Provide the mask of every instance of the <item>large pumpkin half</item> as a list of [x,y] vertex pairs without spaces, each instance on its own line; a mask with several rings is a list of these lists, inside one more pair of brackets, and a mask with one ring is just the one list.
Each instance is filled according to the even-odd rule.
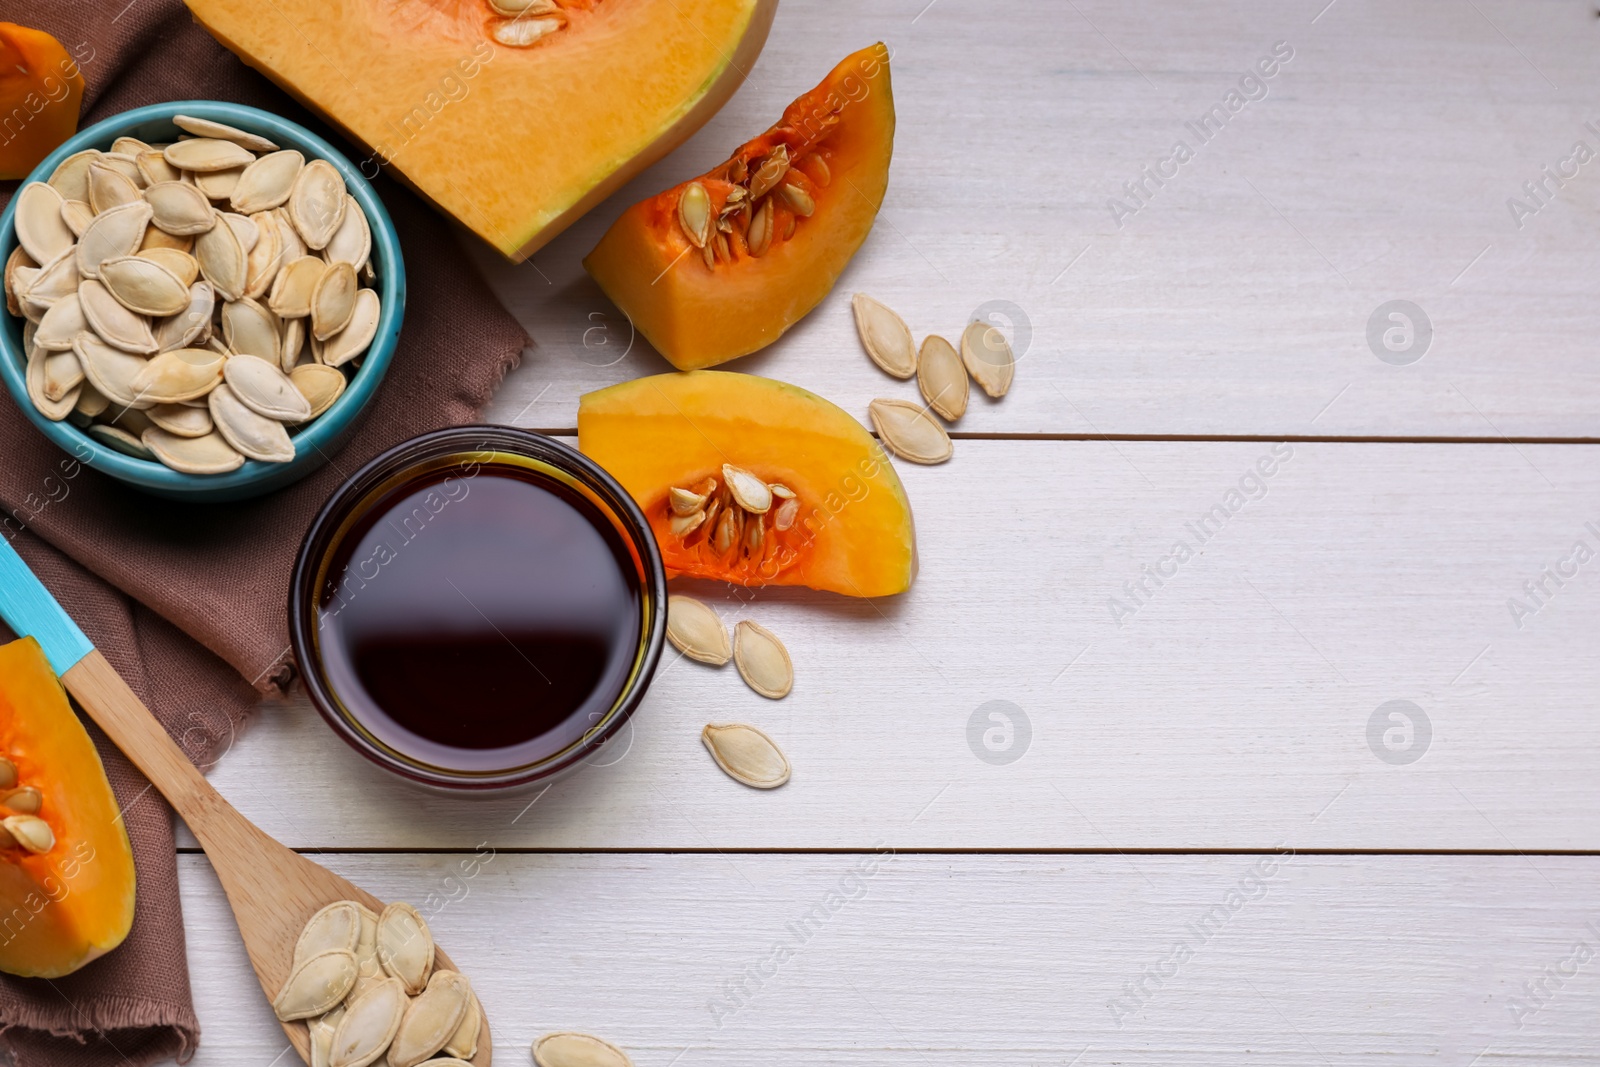
[[703,368],[748,354],[773,342],[826,296],[869,232],[886,192],[895,126],[888,51],[881,42],[844,58],[817,87],[792,102],[776,125],[741,146],[719,167],[628,208],[583,262],[592,276],[658,351],[680,370]]
[[914,526],[907,493],[882,448],[858,421],[832,403],[797,386],[751,375],[713,371],[648,376],[587,394],[579,400],[579,448],[607,469],[631,494],[650,520],[668,572],[746,585],[803,585],[862,597],[893,595],[909,589],[917,569]]
[[524,259],[632,176],[683,141],[721,107],[750,70],[766,39],[777,0],[202,0],[185,0],[193,13],[224,45],[365,144],[372,154],[361,166],[369,177],[389,163],[408,183],[512,259]]
[[121,813],[92,740],[68,703],[67,697],[37,641],[29,636],[0,647],[0,970],[24,976],[52,978],[67,974],[120,945],[132,927],[135,899],[135,867]]

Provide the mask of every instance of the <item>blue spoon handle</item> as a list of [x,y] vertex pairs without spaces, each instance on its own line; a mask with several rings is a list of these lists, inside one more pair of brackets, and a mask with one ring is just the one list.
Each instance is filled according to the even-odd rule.
[[57,675],[63,675],[93,650],[93,645],[7,541],[0,538],[0,617],[20,636],[32,636],[37,639]]

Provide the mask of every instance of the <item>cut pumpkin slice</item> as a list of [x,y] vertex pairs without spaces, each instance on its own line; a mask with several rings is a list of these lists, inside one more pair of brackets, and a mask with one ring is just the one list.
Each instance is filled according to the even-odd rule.
[[904,488],[880,445],[857,420],[830,402],[796,386],[760,377],[715,371],[649,376],[587,394],[579,400],[579,448],[613,474],[645,510],[669,573],[723,580],[744,586],[803,585],[863,598],[905,592],[915,577],[917,562],[913,517]]
[[23,976],[52,978],[69,974],[121,944],[132,926],[135,902],[135,867],[120,810],[92,741],[76,714],[36,639],[28,637],[0,646],[0,970]]
[[442,0],[186,0],[192,12],[224,45],[366,145],[371,154],[360,166],[370,178],[388,163],[413,187],[512,259],[523,260],[632,176],[679,144],[720,108],[749,72],[767,37],[777,0]]
[[53,150],[76,131],[85,80],[75,60],[55,37],[43,31],[0,21],[0,116],[4,116],[4,140],[0,142],[0,179],[23,179]]
[[727,161],[707,173],[628,208],[583,262],[591,275],[652,345],[679,370],[708,367],[758,350],[772,343],[825,297],[870,231],[887,187],[895,124],[887,48],[880,43],[846,57],[819,86],[792,102],[777,125],[737,149]]

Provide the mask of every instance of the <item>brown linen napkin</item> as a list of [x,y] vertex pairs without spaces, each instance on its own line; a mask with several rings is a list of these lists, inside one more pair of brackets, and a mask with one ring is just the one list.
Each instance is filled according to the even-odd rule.
[[[350,443],[325,468],[287,489],[254,501],[221,505],[181,504],[144,495],[73,462],[0,399],[0,529],[199,766],[206,767],[228,747],[260,691],[280,692],[293,681],[285,619],[288,577],[301,538],[316,509],[345,476],[385,447],[426,430],[473,421],[528,340],[481,281],[445,223],[400,186],[382,177],[375,185],[397,227],[406,261],[409,292],[400,345],[384,383]],[[96,734],[134,845],[140,883],[135,931],[121,948],[66,979],[49,982],[0,976],[0,1051],[10,1051],[19,1067],[109,1067],[191,1055],[199,1035],[188,980],[169,811],[140,775]],[[83,126],[139,105],[175,99],[223,99],[259,106],[327,133],[327,129],[194,25],[180,0],[0,0],[0,19],[48,30],[77,57],[86,81]],[[4,183],[0,204],[14,192],[15,183]]]

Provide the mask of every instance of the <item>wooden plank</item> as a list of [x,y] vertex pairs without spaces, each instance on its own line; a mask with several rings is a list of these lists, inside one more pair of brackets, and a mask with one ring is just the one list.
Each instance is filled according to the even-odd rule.
[[[667,658],[620,751],[540,794],[467,801],[420,794],[352,755],[303,704],[269,708],[212,773],[220,790],[272,834],[294,847],[450,848],[487,841],[498,847],[625,848],[977,848],[1266,848],[1554,850],[1600,848],[1595,640],[1600,628],[1600,563],[1579,558],[1600,550],[1600,469],[1591,446],[970,441],[943,468],[900,467],[919,518],[921,574],[909,595],[871,603],[801,590],[742,591],[691,583],[731,620],[754,617],[786,640],[797,668],[793,695],[771,703],[746,690],[735,672]],[[747,721],[770,732],[794,762],[794,780],[773,794],[746,790],[718,772],[697,739],[706,721]],[[989,702],[1012,704],[1015,762],[998,766],[977,755],[1006,740]],[[1389,701],[1410,701],[1411,749],[1405,750],[1407,722],[1389,719]],[[1159,588],[1144,568],[1168,571]]]
[[[494,1024],[500,1063],[524,1063],[532,1039],[557,1028],[596,1032],[625,1047],[639,1067],[796,1063],[981,1065],[1139,1063],[1226,1067],[1253,1060],[1283,1067],[1591,1064],[1600,989],[1593,958],[1600,945],[1597,858],[1216,856],[1199,857],[661,856],[494,856],[484,863],[466,855],[326,856],[342,873],[385,897],[411,897],[456,950]],[[219,891],[203,857],[183,856],[181,866],[191,973],[204,1034],[194,1067],[273,1063],[284,1040],[252,980]],[[1535,999],[1523,983],[1544,983]]]
[[[704,130],[520,268],[481,258],[497,290],[538,343],[488,413],[496,421],[570,429],[581,392],[666,367],[583,273],[579,261],[625,206],[716,164],[851,49],[881,37],[893,48],[898,124],[893,179],[879,224],[830,297],[782,341],[733,368],[789,380],[820,392],[862,418],[871,397],[917,395],[874,369],[860,352],[847,306],[851,292],[867,289],[901,311],[916,332],[954,333],[988,300],[1011,301],[1027,319],[1031,338],[1011,395],[998,404],[976,396],[960,431],[1082,434],[1594,437],[1599,366],[1592,357],[1592,280],[1600,264],[1600,164],[1581,166],[1559,189],[1540,170],[1571,158],[1575,141],[1600,151],[1594,92],[1600,72],[1590,7],[1566,2],[1449,4],[1220,0],[1174,8],[1103,1],[1009,6],[1002,18],[977,0],[893,0],[851,10],[846,23],[826,0],[785,0],[754,77]],[[1421,360],[1401,367],[1378,359],[1368,340],[1369,319],[1393,299],[1420,306],[1433,333]],[[1278,41],[1294,53],[1207,142],[1185,127],[1227,96]],[[1194,153],[1160,188],[1142,172],[1170,158],[1179,139]],[[1518,217],[1507,204],[1514,197],[1538,211]],[[1545,181],[1543,206],[1523,187]],[[1123,187],[1144,182],[1142,207]],[[1128,216],[1107,206],[1113,198],[1137,210]]]

